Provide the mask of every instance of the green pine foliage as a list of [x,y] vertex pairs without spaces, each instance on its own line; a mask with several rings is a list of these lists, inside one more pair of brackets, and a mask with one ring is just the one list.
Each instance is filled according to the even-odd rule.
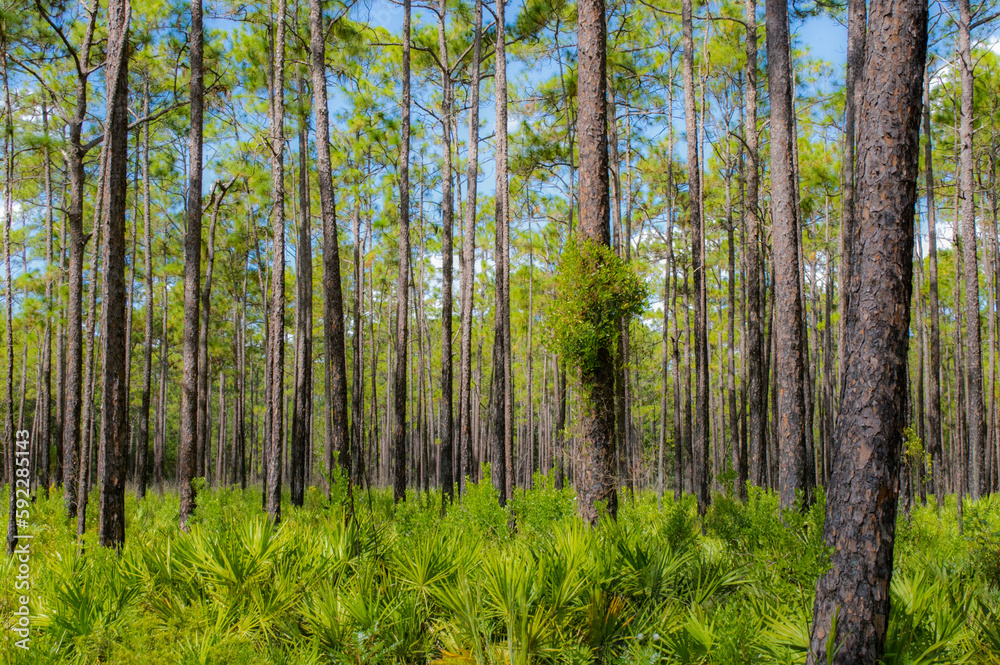
[[[344,502],[327,502],[324,494],[311,487],[303,509],[292,508],[276,532],[259,511],[259,492],[202,489],[196,521],[187,535],[177,531],[178,496],[152,494],[140,505],[127,495],[128,540],[120,556],[87,542],[82,554],[61,511],[61,496],[37,497],[33,510],[32,643],[27,655],[5,640],[0,661],[12,664],[231,664],[428,663],[441,664],[731,664],[804,662],[816,578],[825,570],[827,552],[822,538],[823,492],[809,509],[779,515],[776,495],[751,487],[745,505],[716,495],[701,530],[692,496],[677,503],[649,492],[623,496],[619,519],[591,530],[574,516],[575,499],[571,489],[555,490],[551,478],[536,475],[534,489],[518,490],[506,509],[499,507],[487,467],[481,484],[469,483],[467,495],[439,517],[440,495],[415,493],[395,508],[389,491],[357,492],[355,521],[347,517]],[[941,507],[931,503],[899,517],[886,664],[1000,663],[1000,580],[997,576],[1000,500],[993,497],[965,505],[963,532],[958,532],[954,500]],[[0,616],[9,617],[15,606],[14,559],[0,559]]]

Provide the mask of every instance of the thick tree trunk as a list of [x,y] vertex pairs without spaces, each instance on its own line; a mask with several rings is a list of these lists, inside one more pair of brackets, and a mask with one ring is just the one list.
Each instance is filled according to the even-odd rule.
[[279,0],[276,15],[272,18],[275,31],[275,50],[272,87],[271,132],[270,138],[273,206],[271,216],[273,239],[273,252],[271,280],[270,333],[269,337],[270,391],[268,397],[270,425],[265,445],[267,449],[265,456],[267,466],[265,492],[266,510],[272,523],[277,526],[281,519],[281,497],[285,425],[284,420],[284,364],[285,258],[284,113],[285,25],[286,0]]
[[514,480],[513,457],[513,388],[511,384],[510,307],[509,288],[509,198],[507,130],[507,94],[505,40],[505,0],[497,0],[496,67],[496,195],[495,216],[496,238],[494,250],[495,282],[493,367],[492,372],[494,392],[492,420],[492,436],[490,442],[493,484],[497,489],[501,506],[511,499]]
[[393,422],[391,431],[393,463],[393,493],[395,502],[405,501],[406,492],[406,446],[407,432],[406,409],[409,327],[409,266],[410,262],[409,203],[410,109],[411,102],[410,83],[410,0],[404,0],[402,100],[401,144],[398,164],[399,184],[398,274],[396,289],[397,300],[395,330],[395,365],[393,385]]
[[196,508],[195,491],[192,482],[197,471],[198,434],[198,381],[199,291],[202,232],[202,184],[203,116],[204,104],[202,0],[191,0],[190,57],[191,78],[190,83],[191,117],[189,140],[189,178],[187,196],[187,220],[184,244],[184,322],[182,358],[183,368],[180,414],[180,439],[178,445],[178,480],[180,495],[180,527],[187,530],[187,521]]
[[[580,235],[583,242],[610,246],[609,213],[609,179],[608,168],[606,42],[607,34],[605,5],[603,0],[582,0],[579,4],[578,34],[579,54],[577,134],[579,138],[580,172]],[[617,516],[617,495],[614,471],[615,450],[614,375],[613,348],[598,348],[595,366],[581,369],[581,388],[584,393],[585,406],[581,414],[582,439],[579,460],[582,477],[577,478],[578,512],[583,519],[593,525],[598,522],[597,502],[602,502],[612,517]]]
[[[330,400],[326,406],[331,435],[327,441],[327,475],[334,471],[330,465],[333,449],[338,450],[338,462],[347,473],[350,483],[351,465],[347,413],[346,354],[344,335],[344,319],[340,269],[339,244],[329,142],[329,124],[326,81],[325,50],[325,23],[322,16],[323,0],[310,0],[310,65],[313,93],[313,111],[315,115],[317,156],[317,170],[323,233],[324,350],[325,368],[331,388]],[[354,417],[359,418],[360,414],[355,412]]]
[[[853,266],[845,335],[845,358],[841,413],[837,423],[837,448],[828,492],[824,538],[833,551],[830,570],[818,581],[808,664],[828,662],[827,645],[836,645],[837,651],[828,660],[839,664],[874,663],[882,659],[888,622],[901,440],[905,416],[906,368],[912,282],[913,229],[923,68],[925,63],[927,31],[927,4],[918,0],[890,3],[883,0],[873,0],[870,48],[865,60],[864,103],[861,107],[858,161],[858,236],[866,239],[852,255]],[[836,616],[836,635],[830,635]]]
[[766,8],[768,69],[771,105],[771,124],[772,240],[775,269],[775,304],[777,397],[778,443],[780,458],[780,503],[783,510],[791,507],[796,499],[796,493],[806,491],[806,467],[803,341],[802,337],[803,321],[799,266],[799,231],[796,217],[793,148],[792,88],[787,9],[786,0],[768,0]]
[[479,100],[482,15],[482,0],[475,0],[469,112],[469,136],[466,174],[467,196],[464,213],[461,264],[460,332],[461,336],[459,391],[459,450],[461,462],[459,466],[459,492],[464,495],[467,478],[473,478],[476,470],[473,462],[474,424],[472,405],[472,321],[474,299],[475,231],[477,195],[479,124]]
[[103,374],[102,379],[101,476],[99,534],[101,546],[119,548],[125,544],[125,488],[128,451],[128,414],[129,400],[126,377],[126,366],[129,360],[125,326],[127,301],[125,274],[126,251],[125,232],[127,200],[128,114],[128,34],[131,11],[131,0],[110,0],[108,10],[107,60],[105,66],[108,96],[106,149],[108,153],[106,196],[106,243],[103,250],[105,268],[103,281],[102,300],[103,333],[102,338]]
[[690,226],[691,230],[694,312],[695,415],[692,445],[693,489],[696,495],[699,515],[704,515],[710,502],[708,474],[710,435],[707,323],[707,284],[704,256],[704,238],[701,209],[701,173],[694,85],[694,52],[691,0],[682,0],[683,83],[686,131],[688,136],[687,145]]

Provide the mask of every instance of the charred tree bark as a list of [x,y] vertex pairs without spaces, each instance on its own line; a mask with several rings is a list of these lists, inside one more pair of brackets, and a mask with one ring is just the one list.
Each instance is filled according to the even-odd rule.
[[299,131],[299,225],[296,252],[296,351],[291,448],[291,475],[290,479],[291,503],[297,506],[303,506],[307,471],[312,462],[308,454],[310,448],[312,405],[312,331],[313,315],[311,215],[309,191],[308,163],[307,158],[309,149],[305,83],[299,74],[297,82],[299,101],[301,112]]
[[[905,415],[906,372],[912,281],[913,227],[918,157],[921,90],[927,39],[927,4],[919,0],[892,2],[873,0],[870,47],[865,59],[864,102],[860,108],[858,166],[858,236],[866,239],[852,255],[853,268],[845,334],[845,360],[841,412],[837,424],[837,446],[828,492],[824,538],[833,551],[830,570],[818,581],[808,664],[828,662],[827,645],[836,645],[837,652],[829,659],[838,664],[874,663],[882,659],[888,622],[901,441]],[[836,616],[836,634],[831,634]]]
[[125,274],[126,252],[125,230],[127,203],[128,105],[128,34],[131,11],[131,0],[110,0],[108,10],[107,60],[105,66],[108,95],[108,104],[106,125],[108,133],[106,149],[108,153],[105,226],[106,243],[103,250],[105,268],[102,295],[102,317],[104,322],[102,340],[103,369],[102,418],[100,449],[102,454],[100,502],[99,537],[101,546],[119,548],[125,544],[125,488],[128,453],[128,414],[129,400],[126,377],[129,355],[125,329],[127,300]]
[[86,175],[84,161],[87,151],[81,140],[82,128],[87,112],[88,78],[91,72],[89,62],[99,4],[98,0],[94,1],[88,12],[88,21],[78,55],[74,111],[68,122],[69,145],[66,154],[66,167],[70,182],[70,199],[66,217],[69,229],[68,284],[65,393],[61,398],[63,402],[63,461],[64,503],[69,519],[77,516],[77,466],[80,455],[81,433],[83,347],[82,326],[82,305],[84,248],[90,236],[84,234],[83,225],[84,188]]

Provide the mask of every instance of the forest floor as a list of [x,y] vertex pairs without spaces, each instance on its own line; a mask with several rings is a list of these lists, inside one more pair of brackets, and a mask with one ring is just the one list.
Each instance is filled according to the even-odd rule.
[[[356,493],[357,520],[345,520],[344,502],[310,487],[303,509],[285,505],[282,526],[274,533],[262,515],[260,490],[203,490],[190,534],[179,533],[177,493],[151,494],[140,504],[127,495],[127,543],[120,557],[96,545],[96,501],[91,501],[85,555],[79,555],[74,526],[65,519],[61,496],[38,497],[31,509],[30,606],[32,621],[28,651],[15,647],[18,561],[0,558],[0,613],[7,637],[0,648],[1,663],[225,664],[414,663],[804,663],[815,584],[827,557],[822,541],[823,495],[809,510],[779,518],[776,495],[754,490],[745,506],[716,494],[702,530],[691,496],[678,504],[649,492],[622,496],[619,519],[591,531],[574,517],[575,496],[539,476],[535,489],[517,493],[507,512],[499,507],[490,482],[470,486],[467,496],[440,518],[441,493],[411,494],[394,510],[390,491]],[[965,505],[963,531],[959,533],[954,496],[938,511],[933,498],[898,518],[886,664],[1000,664],[1000,496]]]

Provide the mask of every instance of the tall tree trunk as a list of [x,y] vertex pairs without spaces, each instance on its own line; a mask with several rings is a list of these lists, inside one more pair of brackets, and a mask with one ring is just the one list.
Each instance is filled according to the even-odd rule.
[[281,521],[281,496],[285,426],[284,418],[284,330],[285,290],[284,285],[285,259],[284,118],[285,20],[286,12],[286,0],[278,0],[277,14],[272,18],[275,32],[274,66],[273,70],[270,149],[271,148],[273,261],[271,288],[269,353],[271,367],[269,405],[270,425],[266,456],[266,509],[271,522],[276,526]]
[[[95,374],[97,363],[95,347],[97,320],[97,291],[102,288],[103,277],[101,267],[103,257],[102,237],[104,229],[104,219],[107,196],[109,153],[105,144],[100,156],[99,179],[94,220],[95,233],[91,259],[91,275],[88,296],[88,309],[86,323],[86,365],[84,379],[81,455],[78,466],[77,491],[78,510],[77,517],[77,535],[82,536],[85,531],[89,489],[92,483],[93,471],[91,461],[93,448],[94,394],[96,381]],[[105,320],[102,316],[101,325],[103,331]]]
[[475,231],[477,196],[479,125],[479,101],[482,18],[482,0],[475,0],[469,111],[469,133],[466,175],[467,189],[467,199],[464,211],[461,268],[460,331],[461,335],[459,393],[459,445],[460,449],[459,490],[464,495],[466,479],[474,477],[473,444],[475,435],[472,408],[472,320],[474,299]]
[[[580,172],[580,235],[583,242],[610,246],[606,50],[607,26],[604,0],[582,0],[578,5],[578,39],[579,49],[577,134],[579,138]],[[581,414],[582,439],[579,462],[583,477],[577,479],[578,511],[581,517],[594,526],[598,521],[597,502],[603,502],[611,517],[617,516],[617,495],[614,468],[615,453],[614,374],[613,349],[606,345],[597,350],[594,366],[581,369],[581,387],[585,396],[585,406]]]
[[942,504],[944,492],[941,414],[941,391],[940,387],[941,365],[938,274],[935,189],[932,154],[933,138],[931,131],[930,102],[930,73],[927,69],[924,80],[922,123],[925,140],[924,153],[925,188],[928,234],[928,256],[929,364],[928,368],[927,447],[932,459],[932,478],[937,506]]
[[409,226],[409,164],[410,142],[410,0],[404,0],[403,38],[401,147],[398,165],[399,179],[399,220],[397,298],[395,338],[395,366],[393,386],[393,408],[392,451],[394,458],[393,492],[395,502],[405,501],[406,485],[406,436],[407,432],[406,411],[408,354],[409,280],[410,247]]
[[317,156],[317,170],[323,233],[324,348],[325,368],[331,384],[331,401],[325,406],[329,414],[328,425],[332,425],[326,455],[328,462],[327,475],[334,471],[329,465],[333,449],[338,450],[338,462],[347,473],[349,484],[351,467],[347,414],[346,353],[344,337],[344,319],[340,269],[339,244],[329,142],[329,124],[326,79],[325,52],[325,23],[323,19],[323,0],[310,0],[310,63],[313,93],[313,111],[315,115]]
[[453,295],[453,227],[454,205],[452,190],[453,164],[452,160],[451,129],[453,108],[451,75],[448,54],[446,30],[447,0],[439,0],[438,56],[442,67],[442,149],[443,155],[442,184],[442,352],[440,426],[441,438],[440,457],[440,481],[442,489],[442,516],[447,503],[454,500],[455,468],[453,462],[454,457],[452,335]]
[[972,20],[969,0],[959,0],[958,48],[961,91],[959,188],[961,192],[961,223],[964,242],[963,251],[965,293],[966,349],[967,409],[968,437],[971,460],[969,487],[970,499],[977,500],[986,490],[982,355],[979,308],[979,277],[975,212],[975,197],[973,175],[973,112],[974,80],[970,33]]
[[311,464],[311,459],[308,455],[311,430],[312,400],[312,328],[313,318],[311,214],[309,191],[308,162],[308,125],[305,84],[300,73],[297,79],[299,102],[301,109],[299,132],[299,229],[296,253],[296,362],[291,447],[291,470],[290,487],[292,505],[303,506],[307,469]]
[[841,351],[840,373],[842,378],[844,366],[846,312],[849,312],[850,288],[853,266],[852,256],[857,223],[856,216],[856,149],[857,113],[860,106],[862,91],[858,84],[862,75],[866,54],[867,24],[867,0],[847,0],[848,37],[845,87],[845,130],[841,177],[843,191],[842,198],[841,239],[840,302],[841,321],[838,347]]
[[510,372],[509,301],[507,286],[509,282],[509,192],[507,166],[507,101],[504,0],[497,0],[496,73],[496,195],[495,216],[496,238],[494,250],[495,279],[494,328],[494,346],[492,355],[493,409],[490,447],[493,484],[498,491],[500,505],[504,506],[512,495],[513,478],[512,457],[512,388],[508,381]]
[[771,123],[772,239],[775,268],[775,292],[776,364],[778,403],[778,445],[780,456],[780,473],[779,486],[781,507],[786,510],[795,503],[796,493],[806,491],[805,402],[804,398],[803,319],[799,267],[799,234],[795,204],[795,177],[793,155],[793,121],[790,46],[788,27],[787,4],[784,0],[766,0],[768,72],[771,104]]
[[[142,160],[143,205],[144,261],[145,306],[144,313],[143,374],[143,381],[140,401],[139,424],[139,438],[136,454],[136,485],[137,501],[141,501],[146,495],[148,478],[149,436],[149,423],[151,394],[152,364],[154,288],[153,284],[151,214],[149,171],[149,122],[143,127]],[[148,117],[150,96],[148,71],[143,74],[143,115]]]
[[108,153],[106,196],[106,243],[103,250],[105,268],[102,295],[102,318],[104,322],[102,340],[103,369],[102,418],[100,449],[102,458],[101,472],[99,536],[101,546],[119,548],[125,544],[125,488],[128,453],[128,413],[129,399],[127,387],[128,341],[126,337],[125,229],[127,202],[128,111],[128,34],[131,11],[131,0],[110,0],[108,10],[107,60],[105,66],[108,96],[106,149]]
[[77,516],[77,466],[80,455],[81,433],[83,344],[82,331],[82,304],[84,249],[90,236],[84,234],[83,225],[84,188],[86,175],[84,161],[87,151],[81,142],[82,126],[86,118],[90,54],[100,0],[94,0],[88,12],[88,21],[78,55],[74,113],[69,120],[69,145],[66,155],[66,167],[70,182],[70,200],[66,215],[69,233],[66,373],[63,399],[63,461],[64,503],[69,519]]
[[189,178],[187,196],[187,221],[184,244],[184,302],[183,367],[180,414],[180,438],[178,446],[178,479],[180,495],[180,527],[187,530],[187,522],[197,506],[193,481],[197,470],[198,434],[198,381],[199,291],[202,231],[202,185],[203,117],[204,104],[202,0],[191,0],[190,57],[191,77],[190,81],[191,117],[189,140]]
[[[0,60],[3,70],[4,102],[4,160],[5,164],[3,194],[3,247],[5,267],[5,301],[6,365],[5,428],[10,444],[5,444],[7,460],[6,464],[9,512],[6,537],[8,557],[13,554],[18,541],[17,498],[17,479],[22,478],[15,468],[22,469],[20,459],[30,460],[27,456],[17,454],[26,443],[15,433],[13,415],[14,365],[13,336],[13,299],[11,260],[11,227],[13,212],[13,200],[14,158],[12,110],[8,76],[6,35],[0,35],[0,47],[4,48]],[[21,483],[21,488],[26,490],[27,483]]]
[[708,464],[710,437],[707,326],[707,284],[704,257],[704,238],[700,205],[701,199],[701,183],[698,133],[694,85],[694,53],[691,0],[682,0],[683,77],[685,117],[687,140],[688,179],[690,204],[689,208],[692,246],[692,265],[695,307],[694,314],[695,413],[693,439],[692,443],[694,482],[693,488],[696,495],[699,515],[705,515],[710,499],[708,481]]
[[[913,233],[922,81],[927,39],[927,4],[918,0],[895,2],[873,0],[870,48],[865,61],[864,104],[861,109],[858,161],[858,236],[866,239],[852,255],[851,297],[847,317],[842,409],[837,424],[837,449],[828,493],[824,537],[832,552],[830,569],[818,582],[808,663],[874,663],[882,658],[889,616],[889,597],[897,503],[897,478],[905,410],[905,387],[912,275]],[[827,645],[836,645],[837,651],[828,658]],[[830,635],[836,616],[836,635]]]
[[50,447],[52,439],[52,398],[51,389],[52,313],[55,308],[53,301],[53,215],[51,157],[48,141],[49,135],[47,105],[43,98],[42,109],[45,144],[43,149],[44,157],[44,181],[46,208],[45,216],[46,250],[45,305],[46,309],[45,328],[42,355],[42,375],[41,392],[38,396],[40,412],[39,420],[41,428],[38,436],[40,455],[39,480],[45,497],[48,498],[50,479]]

